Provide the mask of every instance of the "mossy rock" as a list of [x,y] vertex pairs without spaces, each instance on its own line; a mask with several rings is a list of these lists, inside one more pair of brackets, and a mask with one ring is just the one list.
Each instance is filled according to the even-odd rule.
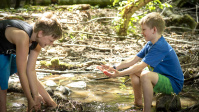
[[181,106],[180,97],[177,95],[173,95],[159,94],[158,96],[157,94],[156,101],[156,110],[159,111],[167,112],[171,111],[172,112],[181,110]]
[[52,58],[51,61],[51,65],[54,66],[59,66],[59,58]]
[[4,17],[4,19],[10,19],[23,20],[24,22],[25,19],[23,17],[19,16],[6,16],[8,17]]

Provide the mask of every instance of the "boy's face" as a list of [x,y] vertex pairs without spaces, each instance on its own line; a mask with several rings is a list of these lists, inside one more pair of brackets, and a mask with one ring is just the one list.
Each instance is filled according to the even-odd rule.
[[146,25],[147,24],[142,24],[144,25],[141,25],[142,31],[142,33],[146,41],[150,41],[154,39],[154,28],[151,28]]
[[39,45],[43,48],[48,45],[52,45],[53,43],[56,39],[55,39],[50,35],[43,35],[43,34],[42,30],[40,33],[39,31],[37,36]]

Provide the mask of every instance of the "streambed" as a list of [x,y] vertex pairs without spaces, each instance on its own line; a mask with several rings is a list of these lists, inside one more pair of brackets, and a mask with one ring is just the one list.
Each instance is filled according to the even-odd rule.
[[[133,104],[134,98],[133,91],[129,80],[125,84],[123,84],[125,81],[125,77],[121,77],[109,79],[99,80],[94,80],[96,79],[106,77],[106,76],[101,73],[98,72],[90,74],[56,74],[52,75],[48,73],[37,73],[38,77],[43,84],[44,84],[46,88],[50,88],[55,91],[58,86],[62,86],[66,87],[70,89],[70,95],[65,95],[66,99],[68,100],[63,100],[57,99],[53,95],[53,97],[59,106],[55,109],[53,110],[49,110],[43,106],[42,107],[42,111],[71,111],[72,106],[68,106],[68,110],[63,108],[60,107],[62,106],[66,106],[66,104],[64,103],[70,104],[67,102],[73,102],[73,107],[75,111],[80,111],[79,109],[81,108],[81,111],[92,111],[98,112],[123,111],[133,111],[140,112],[143,110],[139,109],[133,108]],[[7,99],[7,108],[8,112],[19,111],[25,111],[27,106],[27,102],[26,99],[22,93],[18,92],[8,92]],[[183,108],[196,104],[197,102],[196,100],[192,98],[187,96],[188,97],[180,97],[181,99],[181,104]],[[10,77],[10,83],[19,83],[18,76],[14,75]],[[155,111],[155,97],[154,97],[152,105],[153,105],[152,110],[150,111]]]

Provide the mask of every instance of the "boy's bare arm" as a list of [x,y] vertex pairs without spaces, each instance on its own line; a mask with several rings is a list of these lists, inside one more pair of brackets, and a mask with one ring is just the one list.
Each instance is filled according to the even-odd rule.
[[14,30],[16,31],[11,31],[10,34],[14,37],[11,37],[13,44],[17,45],[16,46],[16,57],[17,69],[21,84],[24,92],[27,98],[29,104],[28,107],[30,109],[35,105],[34,101],[31,95],[29,84],[26,73],[27,62],[27,58],[29,49],[29,38],[28,36],[24,31],[20,30]]
[[37,84],[37,79],[35,67],[36,65],[37,58],[41,49],[40,45],[38,44],[36,48],[35,49],[30,51],[30,54],[28,58],[27,70],[27,74],[29,81],[32,94],[34,98],[39,96]]
[[118,70],[132,66],[141,60],[143,58],[141,58],[137,56],[134,57],[129,59],[120,63],[120,64],[116,66],[117,71]]
[[127,69],[124,70],[120,72],[119,73],[117,77],[120,76],[124,76],[125,75],[138,73],[142,72],[142,71],[146,66],[147,68],[147,64],[144,62],[140,62],[142,63],[136,64],[132,66]]

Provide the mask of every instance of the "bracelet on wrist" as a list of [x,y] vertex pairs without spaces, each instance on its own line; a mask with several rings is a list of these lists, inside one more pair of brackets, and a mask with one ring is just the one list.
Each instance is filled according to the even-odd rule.
[[116,67],[117,66],[113,65],[113,68],[116,69]]

